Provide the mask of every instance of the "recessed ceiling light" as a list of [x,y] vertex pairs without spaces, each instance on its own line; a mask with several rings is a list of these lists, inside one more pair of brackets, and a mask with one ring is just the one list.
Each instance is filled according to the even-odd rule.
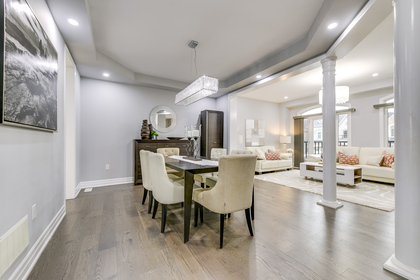
[[335,22],[330,24],[329,24],[327,28],[329,29],[333,29],[337,27],[338,25],[339,24]]
[[284,99],[288,99],[288,96],[285,96]]
[[256,78],[259,79],[263,76],[260,75],[257,75]]
[[380,74],[376,73],[373,73],[372,76],[374,77],[376,77]]
[[108,73],[103,73],[104,78],[105,77],[109,77],[111,75]]
[[77,26],[79,25],[79,22],[75,20],[70,18],[69,20],[68,18],[68,22],[72,25]]

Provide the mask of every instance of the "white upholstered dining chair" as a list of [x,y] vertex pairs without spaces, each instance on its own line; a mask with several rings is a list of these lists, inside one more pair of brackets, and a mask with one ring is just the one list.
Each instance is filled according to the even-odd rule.
[[[195,174],[194,176],[194,180],[199,182],[202,188],[205,188],[207,178],[214,177],[212,176],[217,176],[217,175],[216,171],[215,173],[207,173]],[[211,149],[211,160],[217,160],[222,156],[226,155],[227,154],[227,150],[226,149],[218,148],[215,148]]]
[[166,174],[165,164],[163,155],[158,153],[150,153],[149,156],[150,177],[153,188],[154,205],[153,214],[152,218],[155,218],[159,203],[162,205],[162,212],[161,233],[163,233],[165,229],[166,220],[167,214],[167,205],[170,204],[180,203],[184,201],[184,186],[178,182],[171,181]]
[[149,194],[149,198],[148,213],[150,214],[151,212],[153,200],[153,191],[151,182],[150,177],[149,158],[150,151],[142,150],[140,150],[141,174],[142,172],[142,183],[144,190],[142,202],[142,204],[144,204],[147,196],[147,194]]
[[225,214],[245,210],[245,214],[250,235],[253,236],[251,216],[252,195],[256,160],[256,155],[247,155],[235,155],[223,156],[219,158],[219,174],[217,182],[213,188],[209,189],[198,189],[193,192],[193,199],[195,203],[194,212],[195,226],[197,226],[198,214],[198,210],[201,209],[201,218],[203,214],[203,207],[220,214],[220,248],[223,248],[223,237]]
[[[179,156],[180,154],[180,149],[175,147],[170,147],[172,148],[159,148],[157,149],[157,153],[159,153],[163,155],[164,157],[173,156]],[[180,177],[182,180],[183,174],[176,170],[172,169],[168,167],[164,167],[166,168],[166,171],[170,178],[174,180],[178,180]],[[174,175],[174,176],[169,175],[172,174]]]

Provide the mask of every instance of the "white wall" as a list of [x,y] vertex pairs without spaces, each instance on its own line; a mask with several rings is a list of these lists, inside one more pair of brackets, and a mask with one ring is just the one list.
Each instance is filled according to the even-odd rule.
[[[380,117],[380,110],[373,108],[373,105],[380,103],[380,99],[389,95],[393,94],[393,87],[386,87],[384,88],[351,94],[349,102],[352,108],[357,110],[351,114],[351,126],[350,137],[352,146],[367,147],[380,147]],[[313,96],[280,104],[281,125],[280,123],[281,131],[289,131],[292,136],[293,134],[294,124],[293,117],[298,115],[298,112],[305,108],[317,105],[317,96]]]
[[[1,279],[8,279],[28,254],[38,239],[65,203],[64,172],[64,69],[65,62],[64,42],[44,0],[28,0],[38,19],[58,52],[58,131],[54,133],[4,125],[0,125],[0,237],[27,214],[29,218],[29,245],[14,264],[4,273]],[[33,204],[37,204],[37,218],[32,221],[31,216],[31,209]]]
[[[174,130],[168,133],[159,133],[159,138],[164,139],[168,136],[184,136],[184,126],[197,123],[200,112],[207,109],[216,110],[216,98],[206,98],[188,106],[179,106],[174,104],[176,92],[162,90],[85,78],[81,78],[81,85],[81,166],[81,178],[82,182],[133,177],[133,164],[134,160],[133,147],[133,139],[140,139],[142,120],[147,119],[150,124],[149,115],[152,109],[159,105],[166,105],[173,109],[177,115],[177,124]],[[105,164],[110,164],[110,170],[105,170]]]
[[232,136],[234,142],[238,135],[243,135],[243,144],[238,144],[237,148],[241,150],[245,149],[245,119],[264,120],[265,122],[265,145],[274,145],[277,149],[281,147],[279,142],[280,136],[280,105],[276,103],[269,102],[251,99],[241,97],[237,97],[237,119],[236,128],[237,134]]

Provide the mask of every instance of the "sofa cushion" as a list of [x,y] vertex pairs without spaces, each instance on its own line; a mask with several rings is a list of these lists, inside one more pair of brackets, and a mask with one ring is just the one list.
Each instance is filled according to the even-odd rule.
[[282,159],[281,156],[280,152],[272,152],[268,153],[265,153],[265,156],[266,160],[280,160]]
[[361,149],[360,147],[359,160],[359,164],[364,165],[368,164],[367,163],[367,159],[371,156],[381,156],[384,150],[390,153],[394,153],[394,149],[393,148],[377,147],[362,147]]
[[258,161],[259,160],[264,160],[266,159],[265,154],[261,149],[255,149],[255,153],[256,153]]
[[381,166],[381,164],[383,161],[384,157],[382,156],[371,156],[367,158],[366,165],[379,166]]
[[266,161],[262,161],[261,164],[262,169],[268,169],[275,168],[279,167],[279,162],[281,161],[277,161],[265,160]]
[[390,168],[392,167],[392,163],[393,163],[395,159],[394,158],[394,154],[392,153],[386,152],[388,151],[383,151],[382,156],[383,154],[384,159],[381,166],[390,167]]
[[337,154],[336,158],[337,162],[339,161],[339,157],[338,152],[340,152],[346,155],[357,155],[357,157],[359,157],[360,149],[360,147],[353,147],[341,146],[337,146],[336,148]]
[[378,167],[369,165],[361,165],[362,169],[362,172],[363,176],[369,176],[386,178],[390,179],[394,179],[394,177],[395,171],[391,168]]
[[339,158],[339,163],[342,164],[356,165],[359,164],[358,156],[356,155],[347,155],[341,152],[338,152]]
[[322,160],[321,156],[316,154],[308,154],[307,157],[307,161],[312,162],[321,162]]

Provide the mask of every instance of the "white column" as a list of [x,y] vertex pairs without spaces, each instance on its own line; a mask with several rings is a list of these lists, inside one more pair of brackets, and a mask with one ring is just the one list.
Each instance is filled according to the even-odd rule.
[[384,268],[408,279],[420,279],[420,176],[419,167],[420,147],[419,143],[420,135],[420,81],[419,77],[420,71],[420,0],[395,0],[394,5],[394,48],[395,62],[394,77],[395,105],[395,126],[396,130],[395,145],[395,254],[384,264]]
[[344,206],[336,200],[336,142],[336,124],[335,117],[336,119],[335,106],[336,102],[335,95],[335,73],[336,57],[331,57],[322,60],[321,62],[323,70],[323,135],[323,197],[321,201],[317,202],[317,204],[336,209]]

